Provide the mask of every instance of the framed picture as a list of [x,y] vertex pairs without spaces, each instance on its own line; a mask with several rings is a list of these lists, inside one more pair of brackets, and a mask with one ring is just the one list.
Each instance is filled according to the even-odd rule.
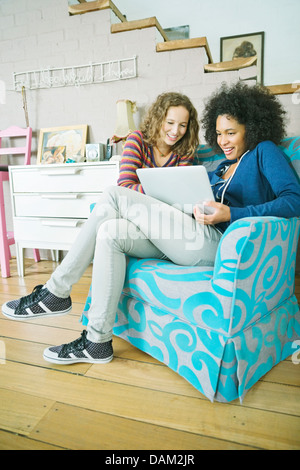
[[264,32],[258,32],[256,33],[252,33],[240,35],[225,37],[220,38],[220,61],[229,61],[233,60],[237,58],[245,57],[249,57],[257,55],[257,83],[264,85],[263,84],[263,77],[264,55]]
[[77,126],[69,126],[41,129],[40,131],[38,148],[37,161],[38,164],[66,163],[83,161],[85,154],[85,146],[87,138],[87,125],[79,125]]

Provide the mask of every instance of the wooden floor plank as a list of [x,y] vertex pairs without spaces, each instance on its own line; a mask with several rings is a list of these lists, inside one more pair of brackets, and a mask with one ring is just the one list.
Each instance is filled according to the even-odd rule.
[[[82,328],[76,326],[78,322],[74,321],[74,330],[67,328],[60,328],[59,325],[51,327],[49,326],[45,327],[36,321],[33,323],[30,321],[13,321],[0,319],[0,326],[1,336],[11,338],[30,340],[48,345],[56,345],[72,341],[78,337]],[[75,329],[78,328],[78,331]]]
[[[201,394],[190,384],[185,381],[174,372],[164,366],[154,366],[150,364],[130,361],[117,358],[104,368],[98,365],[92,365],[85,374],[86,376],[114,382],[133,385],[149,389],[162,391],[197,398],[203,398]],[[244,400],[244,406],[248,406],[252,408],[271,411],[277,411],[296,416],[300,416],[299,388],[295,386],[266,382],[261,380],[255,388],[250,390]],[[234,403],[238,403],[237,399]]]
[[55,401],[40,398],[35,396],[0,388],[0,428],[13,432],[20,433],[27,436],[30,432],[49,410]]
[[[227,440],[245,445],[271,449],[296,449],[300,447],[299,425],[299,417],[253,409],[233,404],[211,403],[206,400],[160,392],[127,385],[112,383],[72,374],[25,365],[8,362],[0,368],[0,383],[5,384],[7,389],[37,396],[44,399],[53,400],[69,405],[101,412],[151,424],[221,439],[227,436]],[[155,403],[155,407],[149,407],[149,403]]]
[[[31,433],[30,437],[61,446],[65,448],[76,450],[125,450],[137,449],[142,450],[180,450],[204,450],[211,449],[238,450],[251,449],[251,447],[213,438],[171,429],[120,417],[57,403],[47,415],[36,427]],[[119,436],[116,443],[115,435]],[[78,436],[75,441],[73,435]]]
[[44,442],[37,441],[33,439],[26,436],[4,431],[0,429],[0,450],[43,450],[62,450],[62,448],[57,446],[52,445]]
[[[29,341],[10,339],[5,339],[5,345],[6,361],[10,361],[42,367],[52,369],[57,366],[47,362],[43,359],[43,351],[48,345],[39,343],[29,342]],[[70,367],[66,366],[59,366],[60,370],[64,370],[68,373],[80,374],[84,375],[91,366],[91,364],[85,364],[74,364]]]
[[[157,361],[156,366],[151,362],[147,362],[148,355],[140,352],[140,361],[135,361],[124,359],[118,355],[119,347],[115,347],[115,359],[104,367],[102,365],[80,364],[74,364],[71,366],[60,366],[54,365],[45,361],[42,356],[46,345],[22,340],[18,340],[5,338],[6,354],[6,360],[41,366],[53,369],[64,370],[69,373],[81,374],[90,377],[112,382],[133,385],[145,388],[205,399],[195,388],[175,373],[162,364]],[[288,387],[279,382],[279,383],[268,382],[264,384],[257,385],[255,389],[251,389],[249,393],[251,398],[246,397],[245,404],[252,407],[271,411],[278,410],[285,413],[300,416],[299,388],[295,387]],[[115,339],[119,343],[121,355],[124,346],[126,349],[127,343],[119,338]],[[285,367],[289,367],[288,361]],[[291,363],[292,368],[296,366]]]
[[291,355],[287,360],[283,361],[278,364],[261,379],[264,381],[269,382],[278,383],[300,387],[300,364],[295,364],[291,361]]
[[[79,321],[91,280],[91,265],[72,292],[73,308],[71,313],[63,317],[37,319],[19,322],[0,317],[0,374],[0,449],[113,449],[155,449],[300,449],[300,364],[295,364],[290,357],[275,367],[250,389],[242,405],[236,400],[230,404],[212,403],[183,379],[162,364],[120,338],[114,338],[114,361],[104,365],[78,364],[70,366],[57,366],[44,361],[42,355],[45,347],[70,341],[78,337],[82,327]],[[26,259],[26,274],[24,278],[18,277],[14,258],[11,262],[12,276],[7,279],[0,279],[0,302],[5,302],[31,292],[35,285],[46,282],[57,263],[45,261],[39,263]],[[300,276],[296,276],[296,291],[300,293]]]
[[[2,340],[6,343],[9,339],[19,341],[26,341],[41,344],[43,345],[43,349],[48,346],[61,344],[78,338],[83,328],[77,319],[68,315],[55,320],[50,318],[39,319],[21,322],[17,322],[5,319],[4,317],[0,317],[0,329]],[[113,336],[114,357],[121,357],[134,359],[135,361],[148,362],[156,364],[161,364],[161,363],[142,351],[138,350],[121,338]],[[21,358],[16,353],[16,357]]]

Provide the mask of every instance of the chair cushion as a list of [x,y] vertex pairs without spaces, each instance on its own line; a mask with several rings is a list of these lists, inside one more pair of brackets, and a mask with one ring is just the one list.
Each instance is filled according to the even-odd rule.
[[143,301],[150,305],[152,309],[163,314],[163,312],[170,313],[176,318],[180,319],[193,325],[214,330],[222,333],[226,333],[229,327],[229,318],[225,318],[222,304],[224,298],[215,292],[213,281],[213,267],[185,266],[176,265],[171,262],[154,259],[149,259],[143,260],[133,258],[129,258],[125,282],[123,291],[123,295]]
[[194,160],[193,164],[196,165],[203,165],[206,167],[207,171],[214,171],[217,167],[221,161],[225,160],[224,154],[220,153],[221,154],[218,154],[212,149],[207,145],[199,145],[196,150],[195,154],[194,155]]
[[[214,171],[217,167],[221,161],[225,159],[225,157],[223,153],[218,154],[211,148],[206,144],[202,144],[197,147],[194,157],[194,165],[204,165],[208,171]],[[294,136],[292,137],[288,137],[282,140],[279,146],[283,151],[290,161],[295,170],[300,178],[300,136]]]
[[299,176],[300,176],[300,138],[299,136],[297,137],[290,137],[283,139],[280,146],[279,146],[288,157],[290,159],[291,163]]

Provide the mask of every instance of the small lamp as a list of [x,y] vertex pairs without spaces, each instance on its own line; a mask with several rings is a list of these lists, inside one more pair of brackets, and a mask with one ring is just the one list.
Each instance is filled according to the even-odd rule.
[[126,99],[117,101],[117,121],[115,130],[113,135],[111,141],[115,143],[126,140],[129,134],[135,130],[136,128],[133,117],[133,114],[136,110],[136,103]]

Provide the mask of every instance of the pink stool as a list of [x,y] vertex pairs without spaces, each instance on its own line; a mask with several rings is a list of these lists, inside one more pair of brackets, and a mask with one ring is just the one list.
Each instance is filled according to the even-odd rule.
[[[13,126],[0,132],[0,155],[9,155],[24,154],[25,156],[24,165],[30,165],[31,153],[32,129],[29,127],[25,129]],[[10,266],[9,262],[11,258],[10,245],[15,243],[13,232],[7,232],[6,224],[5,207],[3,186],[3,182],[9,180],[9,173],[7,165],[0,165],[0,256],[1,274],[3,278],[10,277]],[[11,138],[26,137],[26,142],[24,147],[10,147],[2,148],[2,138],[4,137]],[[35,249],[34,252],[34,258],[36,262],[40,261],[39,251]]]

